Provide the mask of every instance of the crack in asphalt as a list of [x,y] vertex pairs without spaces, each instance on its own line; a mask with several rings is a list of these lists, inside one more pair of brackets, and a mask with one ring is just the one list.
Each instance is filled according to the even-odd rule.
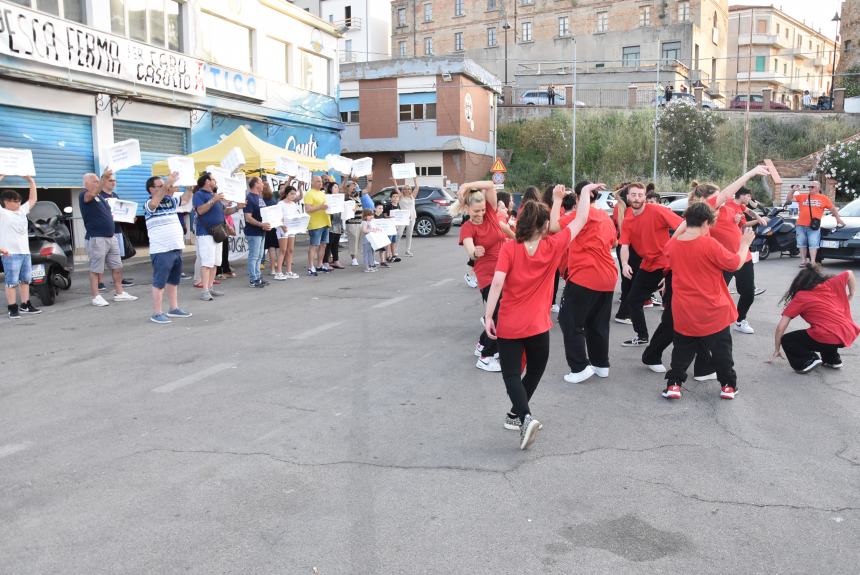
[[692,494],[686,493],[677,489],[668,483],[648,480],[633,479],[637,481],[666,489],[674,494],[683,498],[703,503],[733,505],[745,507],[750,507],[762,509],[785,509],[801,511],[813,511],[833,513],[852,512],[860,512],[860,507],[847,506],[830,508],[807,505],[800,505],[785,503],[760,503],[748,501],[725,499],[715,499],[703,497],[696,494]]
[[843,460],[847,462],[851,465],[855,467],[860,467],[860,463],[851,458],[847,456],[843,455],[849,448],[849,444],[845,444],[843,448],[834,454],[836,458]]

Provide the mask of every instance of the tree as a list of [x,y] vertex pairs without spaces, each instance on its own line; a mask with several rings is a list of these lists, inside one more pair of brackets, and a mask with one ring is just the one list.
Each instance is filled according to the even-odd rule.
[[713,173],[714,164],[711,152],[717,133],[717,126],[724,120],[709,111],[702,111],[686,101],[672,101],[661,110],[657,123],[660,135],[660,151],[659,156],[663,170],[674,179],[689,181],[696,177],[709,176]]
[[855,198],[860,196],[860,141],[855,140],[847,142],[839,142],[831,145],[827,145],[818,158],[817,172],[836,181],[837,195],[846,198]]

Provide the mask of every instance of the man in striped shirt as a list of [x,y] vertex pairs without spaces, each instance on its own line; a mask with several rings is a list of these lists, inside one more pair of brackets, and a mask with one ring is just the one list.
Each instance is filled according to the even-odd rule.
[[[171,317],[190,317],[192,314],[178,307],[178,291],[182,270],[182,254],[184,246],[184,235],[176,209],[180,205],[191,201],[192,190],[188,189],[181,197],[174,194],[177,189],[174,185],[180,175],[175,171],[165,181],[156,175],[147,180],[146,185],[150,198],[144,205],[145,218],[150,244],[150,256],[153,268],[152,294],[153,300],[153,314],[150,319],[155,323],[164,324],[171,323]],[[170,309],[165,315],[162,311],[162,298],[166,290]]]

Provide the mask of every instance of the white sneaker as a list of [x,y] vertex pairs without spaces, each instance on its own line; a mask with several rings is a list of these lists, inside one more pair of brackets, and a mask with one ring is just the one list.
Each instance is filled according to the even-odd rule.
[[123,293],[119,294],[114,294],[113,301],[119,302],[122,301],[134,301],[139,298],[130,294],[124,291]]
[[356,258],[352,258],[351,262],[351,266],[359,266],[359,263]]
[[647,365],[648,369],[656,373],[666,373],[667,371],[666,367],[662,364],[657,364],[653,365]]
[[288,279],[286,275],[282,273],[279,273],[274,275],[273,279],[277,281],[284,281]]
[[715,380],[717,379],[717,375],[716,372],[702,376],[694,376],[694,380],[702,382],[704,381]]
[[482,357],[482,352],[484,348],[484,346],[479,343],[477,343],[474,350],[474,355],[479,358]]
[[736,331],[747,334],[754,334],[755,332],[753,328],[751,327],[746,319],[739,322],[735,322],[731,327]]
[[601,378],[608,378],[609,374],[609,368],[591,366],[594,371],[595,375]]
[[298,274],[294,272],[287,272],[285,275],[287,280],[288,279],[298,279],[300,278],[299,274]]
[[595,373],[594,369],[590,366],[586,366],[582,371],[575,373],[571,372],[564,376],[564,381],[571,383],[580,383],[592,377]]
[[467,272],[464,276],[464,280],[467,285],[472,288],[477,288],[478,286],[477,279],[472,275]]
[[558,314],[560,310],[560,306],[557,304],[553,304],[551,307],[551,312],[554,313]]
[[92,299],[92,305],[95,306],[100,307],[104,307],[109,305],[109,301],[105,300],[101,294],[98,295]]
[[480,357],[476,363],[476,367],[485,371],[492,372],[501,372],[501,367],[499,363],[495,358],[491,357]]

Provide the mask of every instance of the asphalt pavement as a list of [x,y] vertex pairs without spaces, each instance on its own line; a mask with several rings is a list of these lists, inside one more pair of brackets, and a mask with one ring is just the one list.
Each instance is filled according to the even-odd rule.
[[[480,294],[464,285],[465,258],[452,235],[414,241],[415,256],[372,275],[352,267],[323,277],[277,282],[263,290],[249,289],[243,275],[222,284],[226,295],[211,303],[196,300],[198,291],[183,281],[179,299],[194,317],[163,325],[151,324],[147,263],[126,270],[140,285],[128,289],[141,300],[92,308],[82,275],[42,315],[0,324],[0,574],[344,574],[799,573],[857,574],[860,563],[860,358],[855,348],[843,352],[844,370],[795,375],[785,363],[768,364],[779,299],[797,269],[798,259],[773,259],[757,264],[757,286],[767,288],[749,314],[756,335],[733,334],[740,390],[735,401],[720,401],[717,382],[689,383],[682,401],[661,399],[662,379],[641,366],[639,350],[620,347],[633,328],[613,323],[610,378],[567,385],[561,333],[553,327],[551,360],[531,407],[545,427],[531,450],[518,450],[518,434],[501,426],[508,402],[500,375],[477,371],[472,351],[480,329]],[[652,331],[659,320],[659,308],[645,312]]]

